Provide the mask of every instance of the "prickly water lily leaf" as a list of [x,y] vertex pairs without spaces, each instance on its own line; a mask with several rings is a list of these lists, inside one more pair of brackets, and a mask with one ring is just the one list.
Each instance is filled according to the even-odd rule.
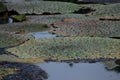
[[104,21],[92,19],[81,19],[71,18],[67,18],[69,19],[64,19],[64,21],[57,22],[52,25],[55,27],[51,28],[50,32],[51,31],[53,33],[60,34],[64,36],[88,36],[95,37],[93,36],[106,37],[120,37],[120,26],[119,28],[120,24],[120,21]]
[[12,33],[8,32],[4,33],[6,32],[0,32],[0,48],[8,47],[9,46],[13,46],[21,43],[27,40],[28,39],[23,36],[17,35],[16,35]]
[[40,23],[49,24],[53,24],[55,22],[60,21],[65,19],[63,18],[74,18],[87,19],[91,18],[98,19],[97,17],[93,16],[88,16],[86,17],[85,15],[81,14],[61,14],[59,15],[47,15],[43,16],[45,15],[41,15],[37,16],[39,15],[34,15],[26,16],[27,20],[26,22],[31,23]]
[[95,38],[87,37],[66,37],[64,38],[58,38],[48,39],[32,40],[28,42],[25,44],[15,47],[7,49],[7,51],[11,53],[20,57],[21,58],[38,58],[42,56],[48,56],[52,58],[62,58],[60,59],[70,58],[77,59],[75,58],[85,59],[89,59],[87,58],[91,59],[102,58],[100,57],[105,58],[120,58],[120,40],[115,39],[105,38],[93,37]]
[[116,4],[102,5],[102,6],[93,7],[97,10],[92,13],[93,15],[102,16],[120,16],[120,3],[116,3]]
[[77,0],[80,2],[87,2],[100,3],[107,3],[105,2],[110,3],[116,3],[120,2],[119,0]]
[[49,29],[49,26],[45,24],[35,23],[11,23],[13,24],[8,24],[2,25],[0,26],[0,30],[5,31],[13,32],[17,32],[20,33],[21,31],[25,33],[33,32],[37,32],[47,30]]
[[34,2],[23,2],[6,4],[8,10],[14,10],[21,14],[34,14],[32,13],[36,14],[49,13],[69,13],[79,10],[80,6],[76,4],[64,2],[65,3],[61,2],[57,2],[45,1],[36,1]]

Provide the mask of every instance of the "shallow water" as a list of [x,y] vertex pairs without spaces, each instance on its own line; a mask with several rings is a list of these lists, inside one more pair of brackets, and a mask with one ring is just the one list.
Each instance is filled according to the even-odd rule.
[[[64,63],[54,62],[51,62],[47,63],[42,63],[37,65],[39,66],[48,73],[48,80],[120,80],[120,73],[117,72],[111,69],[111,70],[108,69],[104,66],[107,65],[101,62],[93,63],[76,63],[70,64],[66,63],[62,62]],[[108,64],[107,66],[109,66]]]
[[47,31],[42,31],[40,32],[33,32],[28,34],[32,34],[35,38],[35,39],[39,39],[48,38],[46,39],[50,38],[53,38],[58,36],[56,34],[52,34]]

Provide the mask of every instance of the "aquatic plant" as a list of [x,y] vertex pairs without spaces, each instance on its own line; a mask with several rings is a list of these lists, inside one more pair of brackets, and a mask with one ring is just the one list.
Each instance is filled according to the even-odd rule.
[[27,20],[26,22],[31,23],[37,23],[48,24],[49,25],[55,22],[60,21],[65,19],[63,18],[74,18],[87,19],[91,18],[98,19],[97,17],[93,16],[86,16],[82,14],[62,14],[58,15],[47,15],[43,16],[45,15],[41,15],[37,16],[37,15],[26,16]]
[[120,3],[116,3],[116,4],[102,5],[102,6],[93,7],[97,10],[93,12],[92,15],[103,16],[119,16],[120,15],[120,11],[119,6],[120,8]]
[[21,31],[27,33],[31,32],[35,32],[47,30],[49,29],[49,26],[45,24],[36,23],[32,23],[28,22],[30,23],[15,23],[2,25],[0,27],[1,32],[2,31],[6,31],[13,32],[20,33]]
[[79,0],[43,0],[46,1],[58,1],[67,2],[71,2],[75,3]]
[[75,59],[79,58],[80,59],[88,59],[105,58],[120,58],[120,40],[107,38],[92,37],[94,38],[88,37],[68,37],[62,38],[62,37],[60,38],[44,39],[36,40],[32,40],[30,41],[25,44],[15,47],[7,49],[7,51],[11,53],[12,54],[16,55],[20,58],[35,58],[44,57],[48,56],[49,58],[62,59],[70,58]]
[[51,13],[71,13],[80,9],[80,6],[76,4],[64,2],[58,2],[44,1],[34,1],[32,2],[23,2],[6,4],[8,10],[14,10],[21,14],[36,14]]
[[86,2],[90,3],[88,2],[99,3],[116,3],[120,2],[119,0],[78,0],[78,2],[85,2],[88,3]]
[[25,37],[20,35],[16,35],[12,33],[10,33],[0,32],[0,48],[8,47],[9,46],[13,46],[21,43],[27,40],[27,36],[25,39]]
[[119,28],[120,24],[120,21],[104,21],[93,19],[81,19],[71,18],[67,18],[69,19],[64,19],[64,21],[54,23],[53,26],[55,27],[51,28],[50,32],[53,33],[59,34],[65,36],[88,36],[95,37],[93,36],[106,37],[120,37],[120,26]]

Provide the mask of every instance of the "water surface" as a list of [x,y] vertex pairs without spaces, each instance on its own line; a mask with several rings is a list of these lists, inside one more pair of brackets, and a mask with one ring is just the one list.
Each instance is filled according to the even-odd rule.
[[45,39],[57,37],[57,35],[56,34],[52,34],[47,31],[42,31],[40,32],[33,32],[29,34],[32,34],[35,38],[36,39],[40,39],[47,38]]
[[73,64],[75,63],[71,64],[65,63],[53,62],[49,62],[51,63],[42,63],[37,65],[39,66],[48,73],[48,76],[49,74],[48,80],[120,80],[120,73],[117,72],[113,70],[109,70],[104,66],[107,65],[101,62],[93,63],[79,63]]

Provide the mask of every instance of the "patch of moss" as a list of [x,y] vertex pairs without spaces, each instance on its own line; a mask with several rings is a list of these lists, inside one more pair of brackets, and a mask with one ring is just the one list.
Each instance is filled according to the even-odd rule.
[[63,38],[58,38],[48,39],[32,40],[30,41],[25,44],[15,47],[7,49],[7,51],[15,55],[19,56],[19,58],[34,58],[45,57],[47,56],[53,58],[64,59],[69,58],[76,59],[78,58],[83,59],[87,59],[91,58],[89,59],[104,58],[120,58],[120,41],[115,39],[105,38],[93,37],[95,38],[85,37],[67,37]]

